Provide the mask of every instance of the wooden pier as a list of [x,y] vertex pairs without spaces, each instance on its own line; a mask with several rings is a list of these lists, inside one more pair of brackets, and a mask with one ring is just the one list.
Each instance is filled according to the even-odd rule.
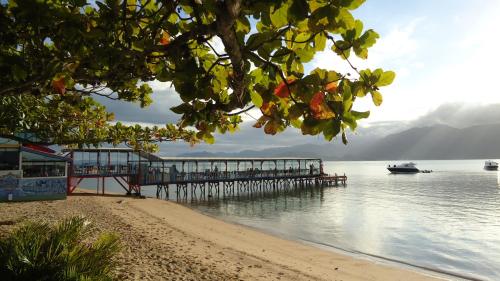
[[97,193],[105,194],[105,178],[111,178],[117,181],[127,194],[141,194],[142,186],[156,186],[156,196],[168,199],[171,189],[175,189],[177,196],[185,196],[197,194],[209,197],[229,196],[247,193],[276,191],[315,186],[333,186],[346,185],[347,179],[345,175],[329,175],[324,173],[322,160],[315,158],[206,158],[162,157],[141,151],[124,148],[98,148],[94,149],[79,149],[65,150],[66,155],[73,160],[68,169],[68,194],[71,194],[84,178],[92,178],[97,179]]

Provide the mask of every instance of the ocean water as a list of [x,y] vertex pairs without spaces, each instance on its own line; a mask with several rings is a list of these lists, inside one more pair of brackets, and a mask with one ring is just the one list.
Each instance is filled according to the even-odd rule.
[[[500,172],[483,170],[484,160],[455,160],[451,161],[415,161],[418,168],[433,170],[431,174],[390,174],[385,168],[391,161],[345,162],[325,162],[324,168],[327,173],[347,174],[348,178],[346,187],[311,188],[289,192],[258,194],[253,196],[215,197],[194,200],[182,198],[181,203],[204,213],[228,221],[246,225],[295,240],[307,241],[331,249],[339,248],[352,253],[396,261],[402,263],[480,280],[500,280]],[[155,187],[143,187],[143,194],[155,196]],[[123,191],[110,182],[106,184],[108,191]],[[176,200],[175,188],[170,189],[170,200]],[[80,186],[95,186],[95,182],[84,182]]]
[[353,162],[325,162],[325,172],[348,175],[347,187],[317,189],[273,195],[232,198],[188,203],[192,207],[204,213],[230,221],[250,226],[290,238],[343,249],[348,251],[370,255],[477,279],[500,280],[500,174],[495,171],[483,171],[483,160],[463,160],[457,161],[414,161],[420,169],[431,169],[434,173],[406,175],[402,174],[392,175],[386,169],[387,161]]

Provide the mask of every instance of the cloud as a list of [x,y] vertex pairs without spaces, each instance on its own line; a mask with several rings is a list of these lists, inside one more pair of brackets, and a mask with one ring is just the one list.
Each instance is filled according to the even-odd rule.
[[478,125],[500,123],[500,104],[481,105],[477,104],[453,103],[444,104],[429,112],[425,115],[409,123],[410,126],[415,127],[420,127],[441,124],[457,128],[463,128]]
[[[381,107],[374,106],[369,96],[356,100],[353,109],[361,111],[371,110],[371,114],[370,119],[362,122],[365,123],[387,120],[410,119],[417,116],[408,115],[409,110],[401,108],[401,98],[397,97],[401,90],[401,86],[405,79],[408,79],[415,72],[420,72],[425,65],[418,55],[421,45],[416,35],[425,19],[422,17],[416,17],[403,23],[394,24],[387,31],[380,34],[380,38],[374,46],[369,49],[368,60],[362,60],[351,53],[350,60],[353,65],[359,69],[372,68],[382,68],[385,70],[394,70],[397,74],[396,79],[391,87],[383,88],[384,102]],[[313,68],[318,67],[326,69],[335,70],[344,73],[350,73],[352,78],[358,76],[345,60],[342,59],[327,47],[328,50],[318,53],[312,63]]]
[[132,123],[146,123],[158,125],[163,125],[167,123],[174,123],[179,120],[180,116],[172,112],[170,108],[179,104],[182,102],[179,96],[172,87],[167,89],[155,91],[152,96],[153,100],[153,104],[144,108],[140,108],[139,104],[123,101],[118,101],[100,97],[95,98],[106,107],[108,112],[114,112],[116,121],[122,121]]
[[[387,68],[395,66],[401,67],[415,66],[422,67],[422,62],[412,61],[415,57],[415,53],[418,49],[418,41],[414,38],[414,34],[418,25],[425,19],[420,17],[414,19],[406,24],[393,26],[389,32],[380,34],[381,37],[373,47],[369,49],[368,60],[363,60],[357,57],[353,52],[349,59],[356,67],[360,69],[378,67],[385,67]],[[334,70],[355,75],[355,71],[351,68],[347,62],[341,58],[330,49],[332,45],[331,42],[326,50],[318,53],[312,63],[313,67],[318,67],[326,69]]]

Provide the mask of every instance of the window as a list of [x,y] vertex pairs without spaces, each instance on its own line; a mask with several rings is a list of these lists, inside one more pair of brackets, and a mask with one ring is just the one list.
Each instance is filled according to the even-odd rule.
[[66,161],[65,161],[59,157],[48,154],[36,152],[26,151],[22,151],[22,162],[23,176],[24,178],[43,177],[61,177],[65,176],[66,168]]
[[19,170],[19,150],[14,148],[0,148],[0,170]]
[[23,162],[23,178],[38,177],[61,177],[65,176],[65,168],[66,162]]

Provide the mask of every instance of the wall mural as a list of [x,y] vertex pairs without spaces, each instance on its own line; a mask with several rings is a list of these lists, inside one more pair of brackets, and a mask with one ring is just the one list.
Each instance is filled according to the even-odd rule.
[[9,194],[12,194],[13,201],[30,200],[62,199],[66,197],[66,193],[67,183],[66,178],[19,178],[19,176],[13,173],[0,175],[0,201],[7,201]]

